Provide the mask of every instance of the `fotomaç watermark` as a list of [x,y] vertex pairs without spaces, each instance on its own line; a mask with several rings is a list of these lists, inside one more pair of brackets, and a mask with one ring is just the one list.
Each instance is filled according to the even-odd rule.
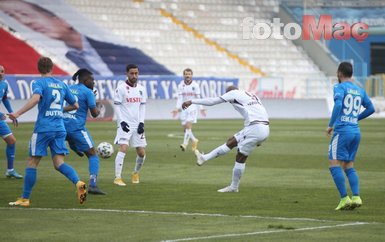
[[297,23],[289,23],[287,24],[281,23],[280,18],[274,18],[271,23],[264,21],[257,21],[252,17],[247,17],[243,19],[242,24],[243,39],[257,39],[261,40],[270,38],[279,39],[285,38],[291,40],[299,39],[302,35],[302,40],[330,40],[333,38],[337,40],[346,40],[353,38],[360,42],[367,38],[369,34],[368,31],[369,27],[366,23],[358,22],[351,25],[345,22],[332,23],[332,15],[320,15],[317,26],[315,16],[311,15],[304,15],[302,19],[302,26]]

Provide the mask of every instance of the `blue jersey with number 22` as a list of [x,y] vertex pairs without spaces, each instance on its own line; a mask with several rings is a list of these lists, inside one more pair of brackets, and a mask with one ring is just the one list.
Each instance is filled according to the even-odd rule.
[[57,131],[65,131],[63,120],[63,104],[65,99],[71,105],[75,103],[76,101],[75,97],[72,95],[67,85],[61,81],[53,77],[43,77],[35,80],[32,85],[33,94],[37,94],[41,96],[40,100],[38,104],[38,117],[35,126],[34,133]]

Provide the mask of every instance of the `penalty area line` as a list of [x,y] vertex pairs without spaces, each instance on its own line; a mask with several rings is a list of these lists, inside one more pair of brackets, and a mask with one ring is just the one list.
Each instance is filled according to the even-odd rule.
[[174,242],[185,241],[198,240],[213,239],[218,238],[239,237],[257,235],[266,234],[281,233],[288,232],[307,231],[318,230],[327,229],[331,229],[335,228],[342,227],[354,226],[372,224],[368,222],[355,222],[353,223],[349,223],[333,225],[320,226],[312,227],[307,227],[289,230],[271,230],[259,231],[243,233],[236,233],[217,235],[208,236],[194,237],[182,238],[178,239],[166,240],[162,240],[162,242]]

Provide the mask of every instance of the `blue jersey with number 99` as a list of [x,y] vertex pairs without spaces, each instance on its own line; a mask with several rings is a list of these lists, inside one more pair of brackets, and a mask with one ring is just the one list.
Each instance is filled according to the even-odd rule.
[[38,79],[33,82],[32,87],[33,94],[37,94],[41,96],[38,105],[38,115],[37,120],[35,124],[34,133],[56,131],[65,131],[63,120],[63,104],[65,99],[71,105],[75,103],[76,99],[70,91],[67,85],[61,81],[53,77],[43,77]]
[[361,110],[361,106],[368,107],[371,102],[365,91],[350,81],[345,82],[341,83],[334,86],[334,102],[341,101],[342,103],[342,107],[341,111],[338,115],[336,121],[334,125],[334,131],[339,132],[359,133],[360,131],[358,124],[358,117]]

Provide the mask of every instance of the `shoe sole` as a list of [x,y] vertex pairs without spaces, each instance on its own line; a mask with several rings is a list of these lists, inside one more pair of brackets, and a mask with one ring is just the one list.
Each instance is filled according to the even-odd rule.
[[362,204],[354,203],[353,202],[350,206],[350,210],[355,210],[353,209],[358,208],[362,206]]
[[183,151],[184,153],[185,149],[182,145],[181,145],[180,144],[181,151]]
[[122,186],[126,186],[126,184],[119,184],[114,182],[115,185]]
[[82,204],[86,201],[87,195],[87,193],[86,188],[87,188],[85,184],[84,184],[79,187],[78,188],[78,197],[80,204]]
[[23,177],[22,176],[20,177],[15,176],[11,175],[7,175],[5,176],[9,179],[13,178],[18,179],[22,179]]

